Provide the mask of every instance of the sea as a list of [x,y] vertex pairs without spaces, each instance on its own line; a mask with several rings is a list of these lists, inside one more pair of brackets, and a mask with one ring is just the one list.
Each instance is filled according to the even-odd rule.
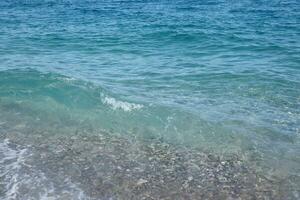
[[300,0],[0,0],[0,200],[7,200],[60,200],[171,199],[300,199]]

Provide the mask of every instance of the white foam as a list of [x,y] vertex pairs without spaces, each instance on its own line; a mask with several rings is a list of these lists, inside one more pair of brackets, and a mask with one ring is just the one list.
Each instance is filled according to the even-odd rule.
[[121,101],[116,100],[116,99],[111,97],[105,96],[102,100],[104,104],[105,104],[109,105],[112,109],[116,110],[119,109],[129,112],[133,110],[138,110],[144,107],[143,106],[143,105],[132,103]]
[[72,82],[76,81],[76,78],[72,77],[61,77],[61,81],[62,80],[66,82]]
[[21,169],[22,165],[24,162],[26,151],[26,149],[19,149],[21,150],[10,148],[10,143],[8,139],[5,139],[4,141],[0,143],[0,177],[4,179],[5,187],[5,199],[16,199],[17,194],[19,186],[19,175],[18,171]]
[[[11,144],[9,140],[5,139],[6,140],[0,141],[0,175],[2,184],[4,187],[4,196],[0,198],[1,200],[12,199],[33,199],[31,200],[40,199],[60,199],[66,195],[72,199],[83,200],[88,199],[83,190],[82,190],[67,177],[62,179],[58,185],[42,171],[35,166],[29,164],[25,161],[28,161],[33,154],[31,154],[29,149],[19,147],[21,146]],[[59,188],[64,188],[63,192],[62,190],[56,190]]]

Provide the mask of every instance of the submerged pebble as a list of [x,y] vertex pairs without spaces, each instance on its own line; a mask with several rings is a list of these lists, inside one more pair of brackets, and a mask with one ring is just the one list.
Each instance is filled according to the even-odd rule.
[[[77,131],[77,136],[57,135],[47,135],[43,138],[35,137],[37,133],[30,136],[23,133],[17,132],[7,135],[7,139],[17,148],[26,149],[29,145],[28,153],[20,165],[20,171],[15,171],[18,177],[20,173],[30,175],[32,170],[41,172],[44,178],[39,185],[47,192],[51,199],[48,183],[51,183],[57,195],[63,198],[64,193],[59,194],[58,189],[62,187],[76,187],[85,199],[111,198],[116,199],[164,199],[168,197],[178,199],[216,199],[221,198],[234,199],[240,196],[244,199],[263,198],[280,199],[287,191],[280,190],[281,186],[279,177],[275,177],[271,180],[260,174],[250,165],[234,156],[230,159],[222,160],[221,156],[196,149],[188,149],[173,145],[166,145],[158,141],[140,141],[133,144],[129,142],[128,138],[104,133],[95,134],[81,136]],[[296,188],[292,186],[290,196],[298,195]],[[18,184],[27,186],[28,182],[17,178]],[[17,196],[25,195],[19,190]],[[68,193],[75,192],[67,188]]]

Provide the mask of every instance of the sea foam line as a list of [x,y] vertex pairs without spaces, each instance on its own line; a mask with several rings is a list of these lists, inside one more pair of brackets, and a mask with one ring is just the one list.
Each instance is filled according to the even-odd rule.
[[105,96],[102,100],[103,103],[108,105],[113,109],[115,110],[120,109],[124,111],[129,112],[134,110],[138,110],[144,107],[143,106],[143,105],[132,103],[116,100],[116,99],[111,97]]
[[[82,190],[67,177],[62,179],[61,184],[62,185],[56,186],[52,180],[47,177],[45,173],[37,168],[33,165],[29,165],[25,162],[32,155],[29,151],[29,149],[23,148],[10,142],[9,139],[5,139],[0,142],[0,176],[4,191],[3,196],[0,196],[0,200],[13,199],[18,199],[22,196],[22,199],[30,199],[34,200],[37,199],[41,200],[46,199],[60,199],[65,194],[69,194],[70,197],[75,200],[83,200],[90,199],[84,194],[86,193]],[[30,188],[31,191],[28,193],[22,191],[22,188]],[[62,188],[66,188],[62,191],[57,192],[57,188]]]
[[21,150],[10,148],[10,143],[8,139],[5,139],[4,141],[0,143],[0,175],[2,180],[3,178],[6,185],[5,188],[5,195],[7,199],[16,199],[19,186],[19,175],[18,171],[21,169],[25,159],[26,149],[19,149]]

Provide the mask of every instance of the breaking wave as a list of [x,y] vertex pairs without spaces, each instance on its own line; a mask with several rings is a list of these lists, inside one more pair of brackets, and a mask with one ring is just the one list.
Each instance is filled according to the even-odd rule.
[[138,110],[144,107],[143,106],[143,105],[132,103],[127,102],[123,101],[116,100],[115,98],[111,97],[105,96],[102,100],[104,104],[106,104],[110,106],[111,106],[111,108],[115,110],[120,109],[124,111],[125,111],[129,112],[134,110]]

